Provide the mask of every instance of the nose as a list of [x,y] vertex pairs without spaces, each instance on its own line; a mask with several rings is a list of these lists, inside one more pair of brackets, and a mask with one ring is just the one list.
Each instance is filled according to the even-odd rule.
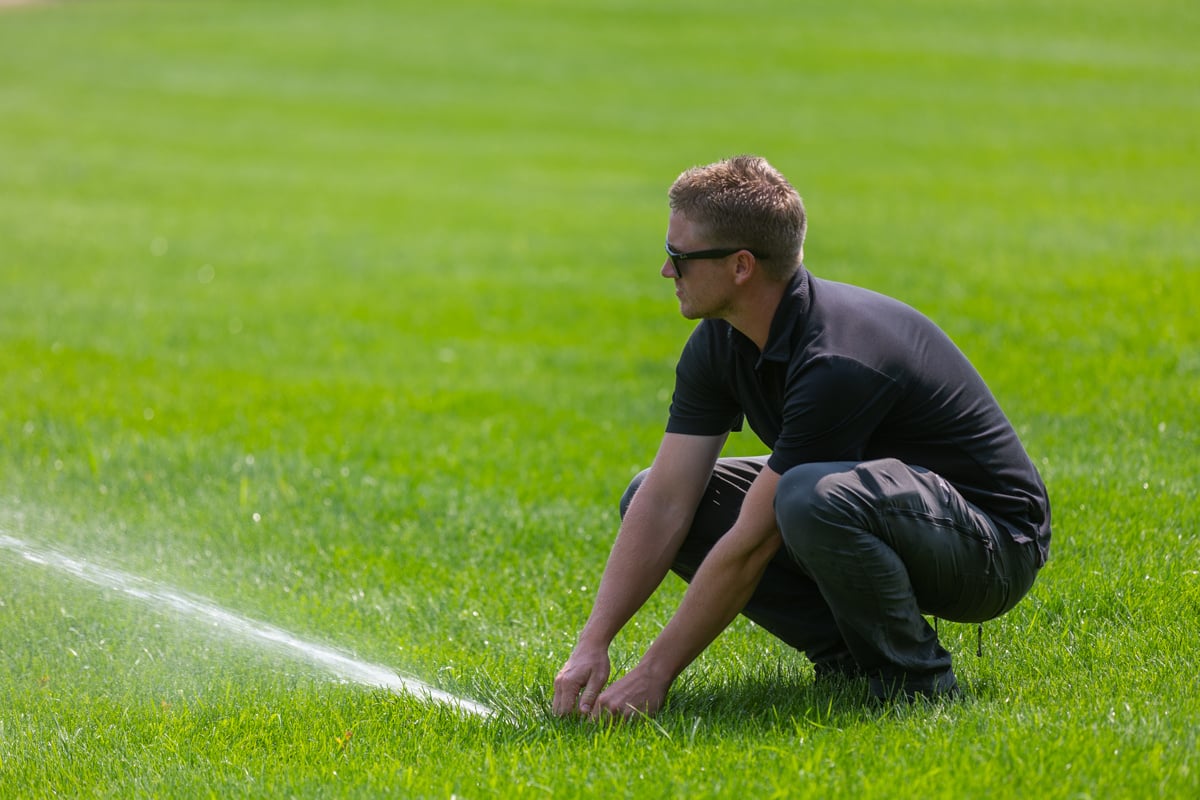
[[675,279],[682,277],[679,271],[675,268],[674,263],[670,257],[665,259],[665,260],[660,273],[663,277]]

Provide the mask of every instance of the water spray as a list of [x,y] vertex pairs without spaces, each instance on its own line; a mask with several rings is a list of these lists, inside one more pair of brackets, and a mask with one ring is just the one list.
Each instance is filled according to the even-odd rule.
[[0,533],[0,550],[6,550],[30,562],[150,604],[156,608],[166,608],[184,617],[207,620],[225,634],[274,647],[296,659],[314,665],[343,680],[366,686],[385,689],[452,707],[469,714],[482,717],[494,717],[494,710],[482,704],[445,692],[416,679],[402,676],[384,666],[363,661],[335,648],[305,640],[281,628],[242,616],[205,599],[193,596],[141,577],[99,565],[54,549],[35,545]]

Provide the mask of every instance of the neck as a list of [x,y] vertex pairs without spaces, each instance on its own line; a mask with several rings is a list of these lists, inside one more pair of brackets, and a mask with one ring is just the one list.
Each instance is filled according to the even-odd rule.
[[773,318],[787,287],[786,282],[762,281],[745,293],[736,307],[724,316],[725,320],[754,343],[761,352],[765,350]]

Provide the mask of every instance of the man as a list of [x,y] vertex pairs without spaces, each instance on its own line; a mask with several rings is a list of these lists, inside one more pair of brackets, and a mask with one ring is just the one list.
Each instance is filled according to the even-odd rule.
[[[878,699],[947,696],[959,691],[950,658],[924,615],[978,623],[1007,612],[1026,594],[1049,553],[1050,511],[1044,484],[990,391],[962,353],[932,322],[904,304],[867,290],[816,278],[801,263],[806,220],[801,198],[785,178],[762,158],[740,157],[685,171],[672,186],[663,276],[673,280],[682,316],[700,321],[680,357],[666,432],[651,468],[636,478],[622,501],[622,522],[589,616],[573,652],[554,680],[554,713],[625,717],[658,712],[674,679],[740,612],[812,659],[817,678],[864,677]],[[670,568],[690,582],[679,608],[634,669],[608,687],[610,642],[658,586]],[[745,421],[772,451],[768,458],[718,459],[726,437]]]

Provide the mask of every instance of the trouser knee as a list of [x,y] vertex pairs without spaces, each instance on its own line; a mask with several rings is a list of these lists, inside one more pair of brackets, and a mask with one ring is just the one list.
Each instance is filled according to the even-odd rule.
[[793,467],[782,476],[776,490],[775,511],[778,525],[786,547],[803,564],[815,550],[825,550],[831,542],[829,538],[838,536],[855,517],[854,509],[838,476],[845,473],[847,465],[822,463],[809,463]]

